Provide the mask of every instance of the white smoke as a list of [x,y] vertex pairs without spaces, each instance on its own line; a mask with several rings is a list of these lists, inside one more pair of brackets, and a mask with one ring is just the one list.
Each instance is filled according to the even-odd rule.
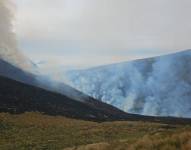
[[68,72],[66,75],[72,86],[85,93],[96,98],[122,109],[127,112],[142,114],[146,115],[169,116],[187,117],[191,117],[191,51],[186,51],[180,53],[158,57],[149,59],[141,60],[118,64],[100,67],[87,70],[75,71]]
[[9,62],[10,63],[19,67],[26,70],[29,70],[30,66],[30,64],[28,61],[21,53],[18,49],[17,44],[16,37],[13,31],[13,26],[14,12],[12,8],[14,6],[10,0],[0,0],[0,59],[2,59]]

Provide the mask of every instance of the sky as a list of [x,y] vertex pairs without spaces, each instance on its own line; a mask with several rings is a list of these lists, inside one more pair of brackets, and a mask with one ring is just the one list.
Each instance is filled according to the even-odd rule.
[[35,62],[48,62],[48,64],[53,66],[58,64],[67,67],[87,67],[124,61],[161,55],[191,48],[191,20],[190,16],[191,12],[191,0],[14,0],[17,7],[15,18],[14,29],[17,35],[19,46],[25,55]]

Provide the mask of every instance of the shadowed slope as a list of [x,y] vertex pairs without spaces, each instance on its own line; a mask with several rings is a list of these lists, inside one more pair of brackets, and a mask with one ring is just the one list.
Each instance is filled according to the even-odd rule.
[[62,95],[44,90],[43,89],[27,85],[4,77],[0,77],[0,111],[2,112],[21,113],[28,111],[37,111],[45,113],[51,115],[61,115],[69,117],[83,119],[100,121],[101,120],[116,120],[124,118],[127,114],[109,105],[99,102],[92,102],[95,100],[90,100],[90,97],[89,100],[88,99],[86,103],[79,102]]
[[90,97],[83,102],[80,102],[73,99],[67,97],[63,95],[52,92],[36,87],[25,84],[0,76],[0,112],[21,113],[33,111],[38,111],[50,115],[58,115],[85,120],[102,121],[123,120],[140,121],[159,122],[171,124],[191,124],[191,119],[178,118],[166,117],[153,117],[137,115],[132,114],[128,114],[112,106],[96,100]]
[[0,60],[0,75],[3,76],[13,79],[17,81],[19,81],[25,83],[32,84],[36,83],[34,76],[30,73],[28,73],[19,68],[14,66],[15,65],[12,65],[9,63],[1,59]]

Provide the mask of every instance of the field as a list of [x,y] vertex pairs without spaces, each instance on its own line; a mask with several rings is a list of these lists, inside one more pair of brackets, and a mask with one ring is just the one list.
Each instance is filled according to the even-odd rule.
[[122,121],[110,122],[104,122],[100,123],[87,121],[78,120],[57,116],[49,116],[34,112],[17,115],[13,115],[6,113],[0,113],[0,150],[182,150],[191,150],[191,125],[170,125],[157,123],[143,122]]

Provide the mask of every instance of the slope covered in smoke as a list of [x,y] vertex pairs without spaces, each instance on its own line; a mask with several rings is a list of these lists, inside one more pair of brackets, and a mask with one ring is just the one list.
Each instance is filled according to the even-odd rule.
[[81,100],[88,96],[86,96],[80,92],[63,83],[56,82],[51,79],[47,78],[46,77],[46,76],[40,74],[36,74],[37,72],[37,68],[27,57],[22,54],[18,48],[15,34],[13,31],[13,20],[14,13],[12,8],[14,7],[10,0],[1,0],[0,3],[0,56],[0,75],[25,83],[43,88],[59,93],[65,94],[67,96],[73,98],[77,100]]
[[139,60],[128,62],[105,66],[94,68],[88,70],[84,70],[72,71],[65,73],[71,85],[81,91],[95,98],[103,101],[113,105],[127,112],[148,115],[168,116],[187,117],[191,117],[191,50],[187,50],[179,53],[152,58]]
[[[32,73],[21,68],[19,68],[19,66],[12,65],[12,64],[2,59],[0,59],[0,76],[9,77],[7,78],[13,79],[17,81],[31,85],[45,89],[51,91],[62,94],[79,101],[84,101],[88,99],[89,99],[89,97],[81,92],[69,86],[62,82],[59,82],[47,77],[47,76],[40,74],[35,74],[33,73],[34,71]],[[36,67],[35,71],[38,70]]]
[[40,112],[49,115],[57,115],[86,120],[100,121],[123,120],[136,121],[140,121],[159,122],[169,124],[191,124],[191,119],[182,118],[160,117],[152,117],[130,114],[126,113],[112,106],[96,100],[91,98],[90,98],[84,103],[75,100],[61,94],[56,94],[58,93],[48,91],[40,88],[22,83],[0,76],[0,112],[7,112],[15,114],[18,114],[26,112]]
[[117,120],[124,119],[128,117],[128,115],[122,111],[114,107],[92,99],[90,98],[84,103],[75,100],[63,95],[52,92],[33,86],[32,86],[22,83],[0,76],[0,112],[21,113],[33,111],[36,111],[44,113],[51,115],[60,115],[74,118],[92,120],[98,121],[105,120]]

